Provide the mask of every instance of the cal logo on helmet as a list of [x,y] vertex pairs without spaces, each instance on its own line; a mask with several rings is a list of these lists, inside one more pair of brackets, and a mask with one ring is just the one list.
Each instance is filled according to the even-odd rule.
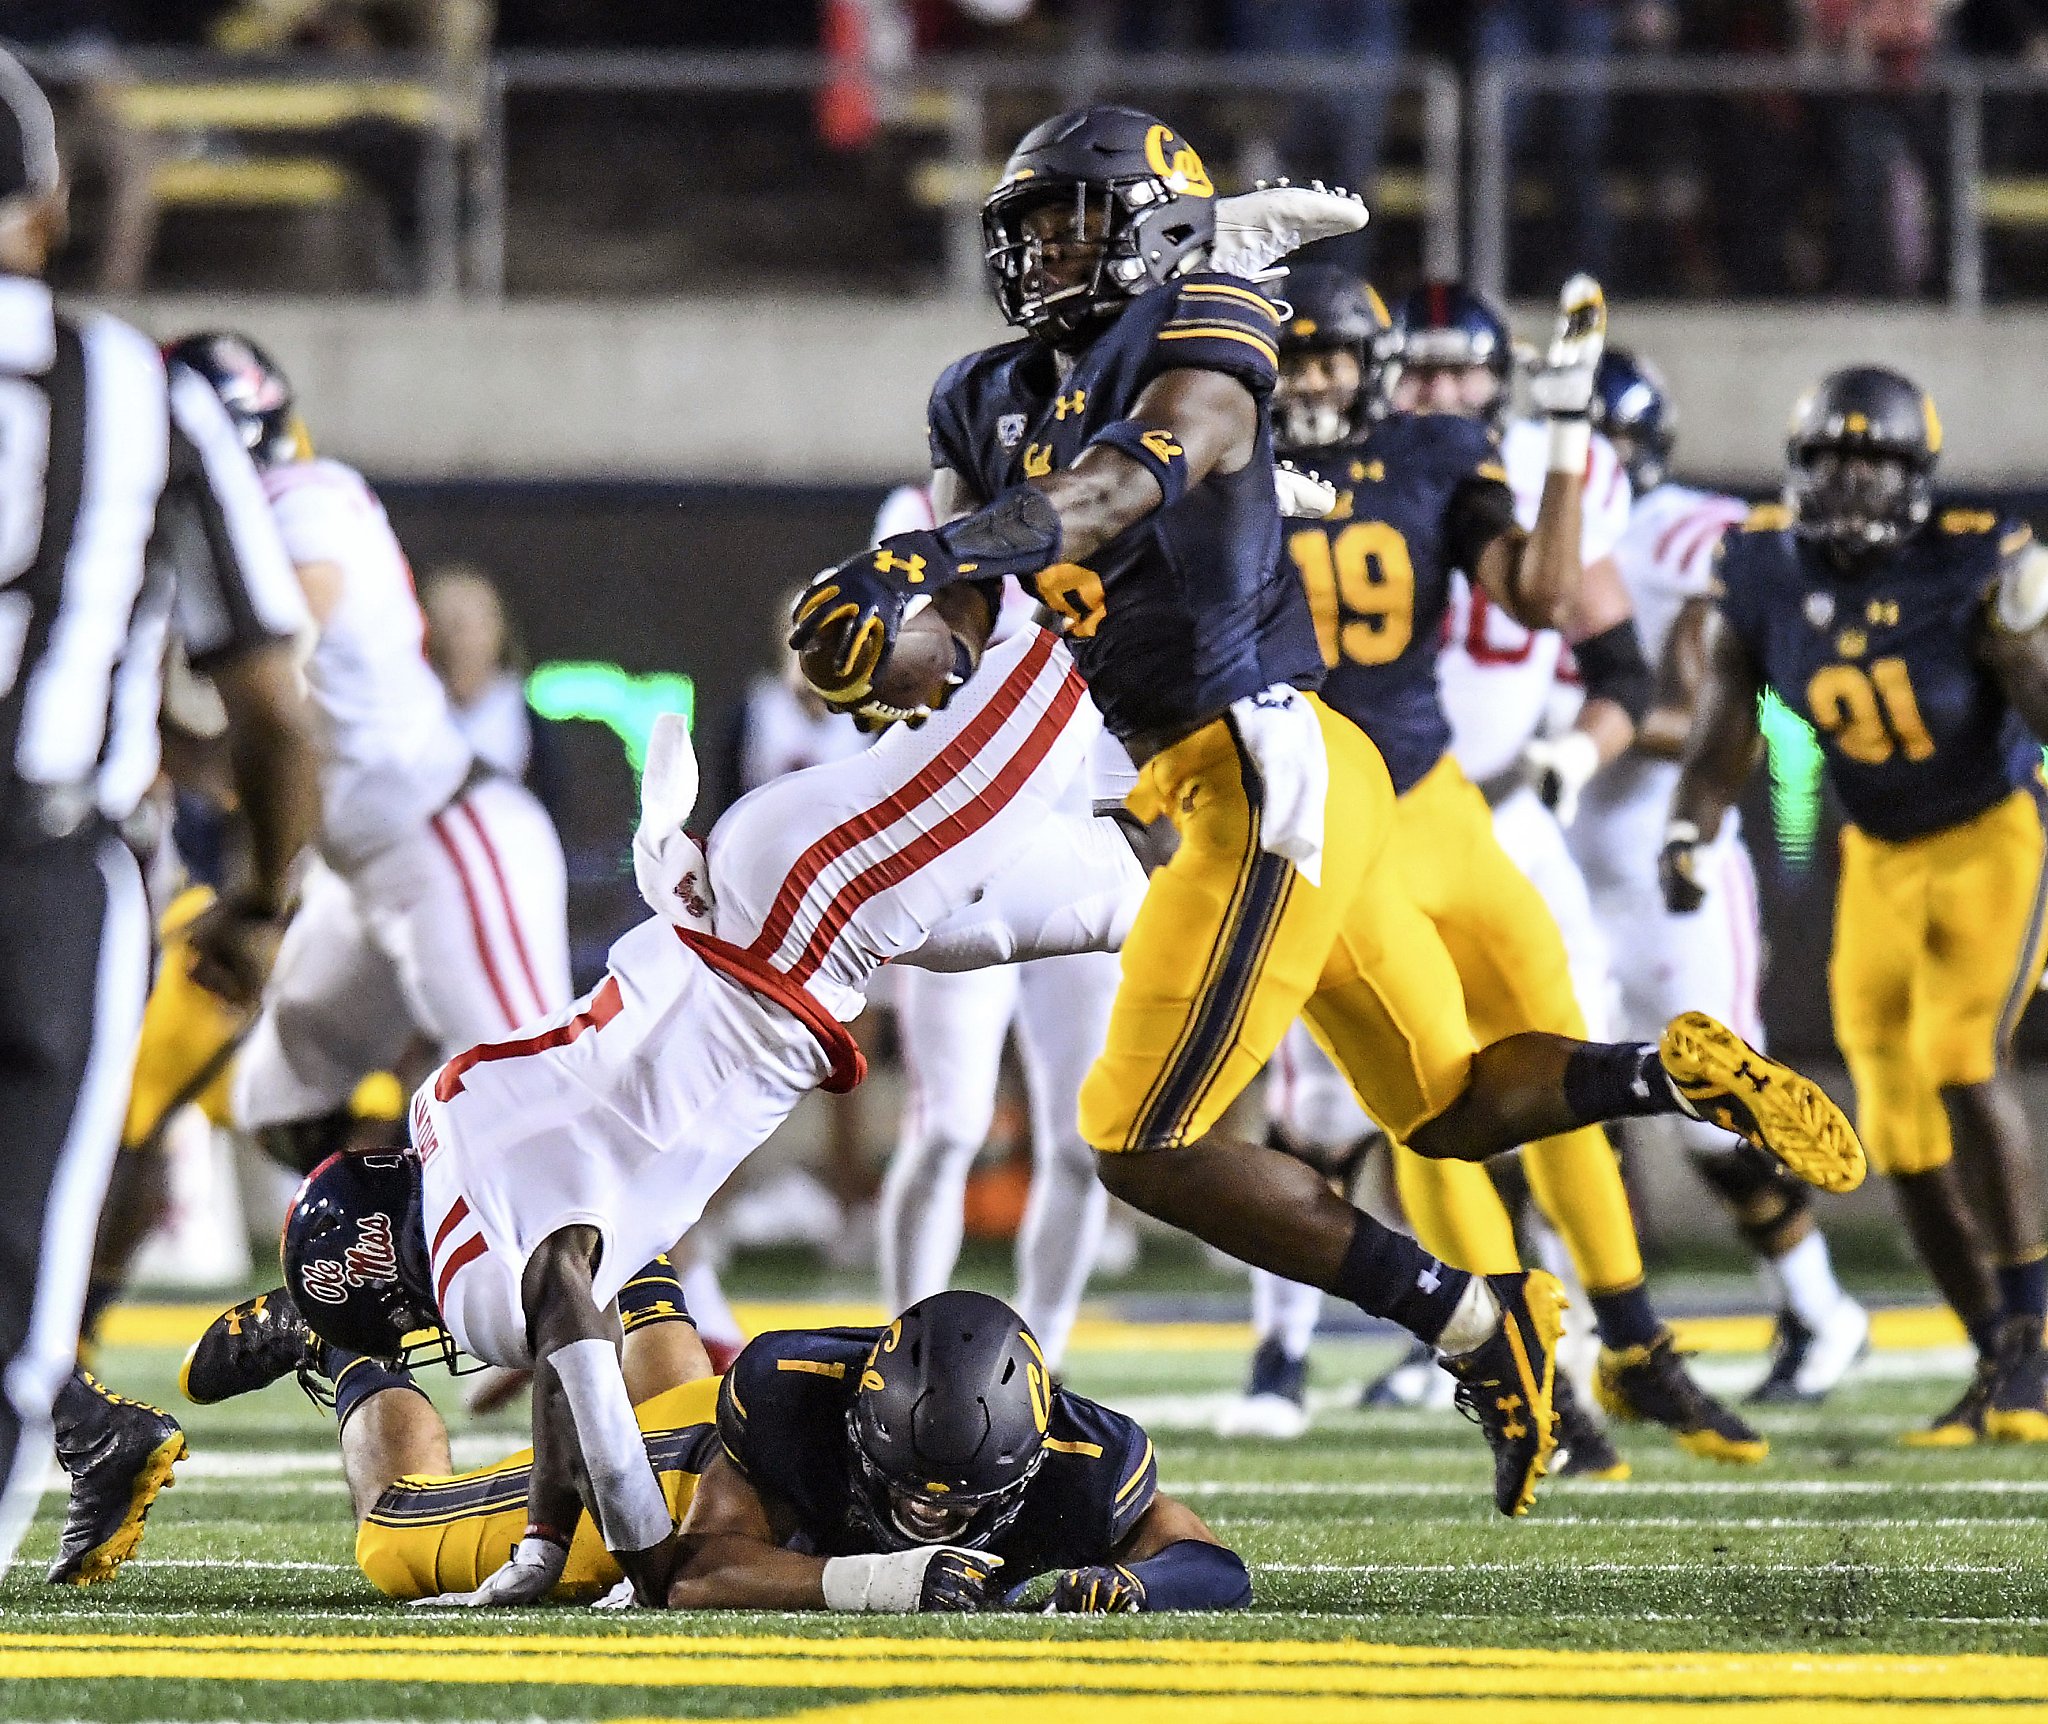
[[1178,138],[1166,124],[1154,124],[1146,135],[1145,152],[1148,164],[1175,192],[1199,198],[1213,197],[1215,188],[1196,151]]

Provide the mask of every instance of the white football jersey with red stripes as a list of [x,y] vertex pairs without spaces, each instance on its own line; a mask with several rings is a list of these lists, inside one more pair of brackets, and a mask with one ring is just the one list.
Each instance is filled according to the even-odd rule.
[[[1461,579],[1454,583],[1445,649],[1439,660],[1439,685],[1453,733],[1453,751],[1469,777],[1482,782],[1510,770],[1543,724],[1563,651],[1563,638],[1553,631],[1530,631]],[[1582,510],[1581,557],[1588,564],[1615,553],[1628,524],[1631,498],[1626,474],[1607,439],[1595,433],[1591,443]],[[1525,529],[1535,526],[1548,466],[1547,429],[1540,420],[1511,422],[1503,436],[1503,461],[1519,521]]]
[[1710,592],[1714,554],[1724,534],[1744,520],[1749,510],[1741,500],[1668,482],[1659,485],[1638,501],[1614,553],[1634,607],[1637,629],[1646,658],[1653,667],[1660,663],[1673,626],[1685,602]]
[[320,628],[305,671],[323,742],[321,850],[339,865],[348,866],[415,828],[452,800],[471,767],[472,753],[453,717],[441,683],[424,656],[424,627],[408,564],[381,504],[358,473],[339,462],[322,459],[273,467],[263,477],[284,542],[296,565],[330,564],[341,572],[340,595]]
[[[858,1054],[840,1025],[862,1009],[863,989],[883,963],[911,954],[933,929],[987,896],[989,885],[1063,823],[1097,824],[1059,807],[1100,725],[1067,650],[1049,632],[1032,627],[993,649],[947,709],[916,731],[899,726],[858,758],[785,776],[743,797],[714,827],[708,846],[716,940],[687,935],[661,919],[640,924],[612,948],[606,980],[569,1011],[450,1060],[415,1095],[412,1135],[423,1162],[426,1226],[444,1318],[464,1349],[499,1364],[524,1362],[518,1280],[530,1251],[561,1226],[589,1224],[606,1240],[595,1296],[606,1303],[637,1267],[684,1236],[722,1181],[812,1088],[857,1081]],[[1122,844],[1103,870],[1118,888],[1140,880]],[[1100,882],[1062,881],[1079,898]]]

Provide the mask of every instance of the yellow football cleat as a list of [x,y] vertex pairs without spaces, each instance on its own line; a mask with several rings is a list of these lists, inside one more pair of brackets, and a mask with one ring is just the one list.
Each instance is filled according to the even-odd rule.
[[1498,1510],[1513,1517],[1526,1513],[1557,1445],[1557,1416],[1554,1409],[1555,1353],[1567,1302],[1561,1282],[1544,1271],[1532,1271],[1486,1277],[1502,1311],[1500,1325],[1491,1337],[1470,1353],[1446,1357],[1443,1365],[1459,1380],[1455,1403],[1478,1423],[1495,1455],[1494,1497]]
[[1901,1433],[1900,1442],[1906,1446],[1920,1448],[1953,1448],[1973,1445],[1986,1439],[1986,1418],[1999,1371],[1996,1356],[1987,1356],[1979,1359],[1970,1383],[1956,1402],[1925,1427]]
[[1805,1183],[1836,1193],[1855,1190],[1865,1178],[1866,1162],[1861,1142],[1843,1112],[1817,1083],[1757,1050],[1724,1025],[1704,1013],[1688,1012],[1670,1021],[1660,1038],[1659,1059],[1685,1108],[1696,1117],[1729,1131],[1778,1160]]
[[2044,1348],[2042,1322],[2033,1316],[2015,1316],[2004,1320],[1996,1350],[1997,1368],[1984,1418],[1984,1434],[1993,1441],[2029,1443],[2048,1442],[2048,1348]]
[[56,1445],[59,1459],[71,1477],[70,1497],[58,1553],[45,1576],[50,1584],[84,1586],[110,1579],[141,1544],[146,1517],[160,1491],[173,1483],[173,1467],[188,1454],[187,1441],[175,1419],[161,1409],[111,1392],[82,1371],[60,1399]]

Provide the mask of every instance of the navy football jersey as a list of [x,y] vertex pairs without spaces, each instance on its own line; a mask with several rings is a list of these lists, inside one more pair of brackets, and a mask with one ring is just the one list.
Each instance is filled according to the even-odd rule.
[[1337,512],[1328,522],[1288,522],[1286,550],[1309,601],[1326,674],[1322,698],[1366,732],[1386,760],[1397,793],[1407,792],[1450,747],[1451,729],[1440,700],[1436,672],[1454,570],[1466,567],[1513,517],[1513,505],[1493,432],[1481,421],[1450,415],[1395,414],[1381,420],[1362,441],[1342,448],[1290,457],[1339,489]]
[[[824,1557],[871,1553],[875,1547],[853,1516],[854,1468],[847,1417],[864,1364],[883,1332],[881,1328],[769,1332],[751,1341],[724,1377],[716,1417],[725,1453],[763,1494],[789,1508],[797,1524],[792,1547]],[[1158,1487],[1151,1440],[1134,1420],[1057,1387],[1051,1402],[1045,1458],[1025,1488],[1023,1508],[988,1547],[1006,1563],[1001,1577],[1007,1586],[1047,1570],[1105,1563],[1149,1507]]]
[[1756,508],[1744,526],[1723,538],[1718,565],[1719,606],[1773,691],[1816,730],[1832,781],[1850,821],[1877,838],[1897,842],[1953,826],[1986,811],[2039,770],[2042,751],[1976,654],[1986,601],[2004,555],[2027,543],[2027,527],[1980,510],[1948,509],[1865,574],[1845,577],[1822,552],[1795,534],[1783,507]]
[[1140,295],[1061,378],[1050,350],[1034,340],[1016,340],[958,361],[940,378],[931,398],[929,427],[933,465],[956,471],[985,502],[1010,486],[1069,467],[1100,428],[1129,417],[1142,390],[1159,374],[1176,369],[1211,369],[1238,378],[1260,402],[1259,447],[1235,475],[1213,474],[1094,553],[1087,566],[1063,562],[1036,577],[1037,596],[1061,615],[1080,670],[1113,735],[1184,733],[1221,714],[1231,702],[1280,682],[1311,689],[1321,682],[1322,665],[1301,589],[1280,563],[1281,520],[1274,485],[1268,400],[1276,375],[1277,311],[1257,289],[1234,277],[1197,273]]

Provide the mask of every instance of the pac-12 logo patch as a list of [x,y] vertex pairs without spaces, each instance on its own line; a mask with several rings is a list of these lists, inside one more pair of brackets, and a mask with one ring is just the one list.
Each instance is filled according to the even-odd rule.
[[1022,440],[1027,426],[1027,416],[1022,413],[1009,413],[1000,416],[996,422],[996,436],[1001,447],[1006,450],[1014,450]]
[[339,1258],[322,1258],[306,1264],[302,1279],[304,1292],[319,1302],[335,1306],[346,1303],[348,1288],[398,1280],[398,1271],[391,1220],[387,1214],[375,1213],[357,1219],[357,1243],[346,1248]]

